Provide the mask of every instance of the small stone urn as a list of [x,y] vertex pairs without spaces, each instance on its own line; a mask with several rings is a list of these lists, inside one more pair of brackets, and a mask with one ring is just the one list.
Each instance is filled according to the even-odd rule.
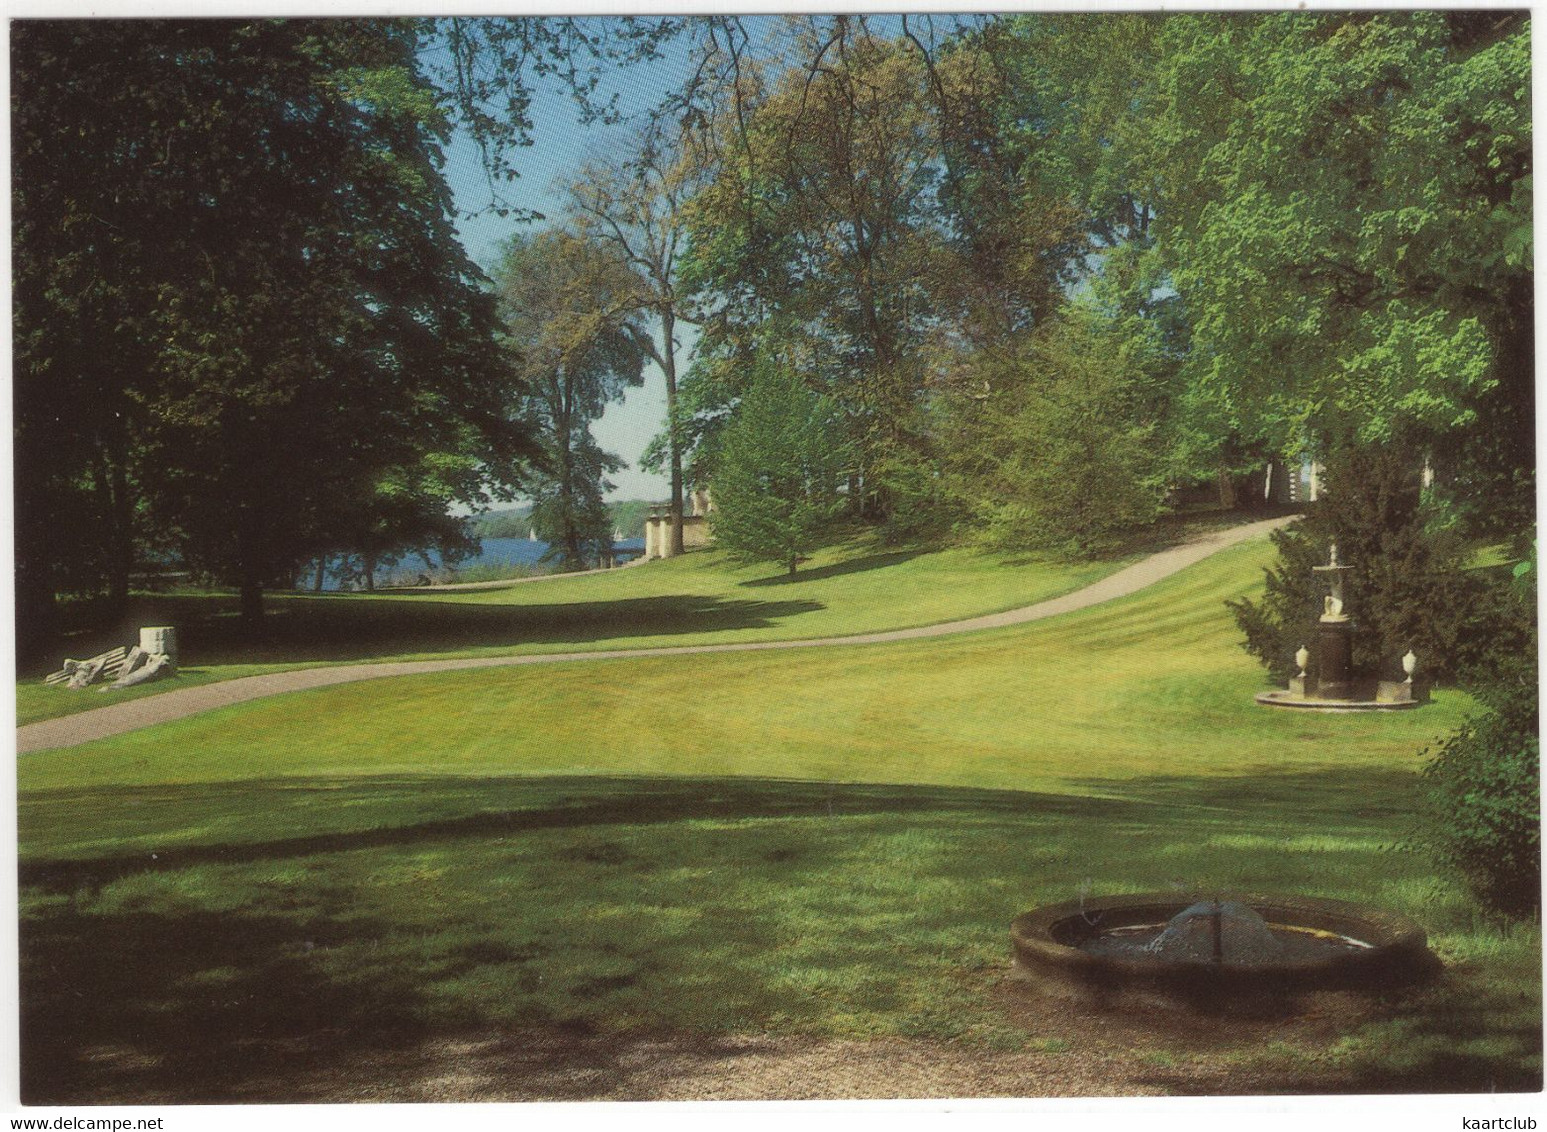
[[1308,675],[1307,668],[1310,658],[1310,652],[1303,644],[1295,653],[1294,660],[1299,670],[1297,675],[1292,676],[1289,681],[1289,691],[1297,697],[1304,698],[1307,693]]

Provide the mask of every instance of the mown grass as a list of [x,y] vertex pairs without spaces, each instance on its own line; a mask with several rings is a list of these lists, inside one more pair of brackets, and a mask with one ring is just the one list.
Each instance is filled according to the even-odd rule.
[[1253,706],[1261,672],[1240,650],[1223,599],[1254,589],[1270,550],[1261,542],[1225,552],[1135,597],[1047,622],[965,638],[864,648],[594,662],[366,683],[262,701],[93,744],[19,760],[25,1083],[31,1097],[65,1100],[86,1092],[221,1098],[252,1074],[491,1028],[556,1027],[598,1033],[708,1032],[920,1037],[1008,1049],[1081,1049],[1092,1037],[1077,1025],[1031,1032],[1003,999],[1010,918],[1031,905],[1079,894],[1142,890],[1307,892],[1402,910],[1423,921],[1450,969],[1438,986],[1392,1002],[1330,1047],[1299,1042],[1180,1055],[1163,1035],[1140,1052],[1163,1077],[1168,1060],[1250,1074],[1265,1090],[1534,1088],[1540,1073],[1539,932],[1498,929],[1420,858],[1393,850],[1413,821],[1419,747],[1455,724],[1468,702],[1453,692],[1410,714],[1311,717]]
[[[1412,784],[1399,775],[1350,771],[1330,776],[1256,776],[1233,784],[1243,803],[1225,805],[1214,779],[1135,784],[1120,800],[953,788],[877,787],[744,779],[410,777],[302,780],[130,791],[113,804],[104,790],[55,796],[54,805],[102,807],[119,823],[137,806],[201,814],[198,843],[127,852],[24,863],[23,1024],[27,1097],[64,1103],[91,1087],[103,1095],[221,1099],[251,1075],[481,1031],[553,1027],[581,1033],[774,1033],[860,1038],[891,1035],[1013,1049],[1085,1049],[1092,1036],[1078,1025],[1030,1033],[1002,1002],[1009,919],[1029,906],[1088,890],[1312,891],[1405,910],[1422,918],[1451,967],[1442,983],[1387,1008],[1328,1047],[1287,1040],[1278,1051],[1230,1047],[1203,1058],[1246,1066],[1266,1091],[1312,1091],[1332,1079],[1345,1089],[1457,1090],[1534,1088],[1541,1005],[1533,987],[1540,937],[1477,927],[1460,895],[1386,847]],[[287,838],[257,815],[283,812]],[[1486,937],[1489,955],[1468,955],[1469,942]]]
[[[177,680],[102,694],[41,685],[46,666],[23,672],[17,691],[18,722],[23,724],[180,687],[310,665],[825,637],[936,623],[1027,605],[1080,588],[1132,562],[1133,556],[1082,564],[1026,559],[966,550],[886,550],[868,539],[823,551],[792,580],[765,567],[736,567],[714,549],[621,570],[463,592],[344,594],[275,593],[269,596],[262,635],[248,635],[236,617],[236,595],[190,591],[138,596],[121,624],[73,637],[64,648],[73,656],[88,656],[137,637],[137,625],[176,624],[184,667]],[[1172,541],[1197,528],[1195,524],[1171,532]]]
[[1253,706],[1250,696],[1264,686],[1262,671],[1242,650],[1224,599],[1253,589],[1272,550],[1262,541],[1225,551],[1141,593],[1079,613],[1012,629],[878,646],[563,663],[538,669],[459,672],[353,685],[263,700],[26,761],[28,780],[39,785],[104,782],[146,784],[167,780],[224,781],[253,776],[419,772],[430,766],[449,773],[746,775],[852,781],[1087,791],[1093,785],[1164,773],[1245,774],[1269,767],[1417,766],[1417,747],[1457,723],[1467,698],[1444,689],[1421,711],[1388,715],[1340,716],[1275,712]]

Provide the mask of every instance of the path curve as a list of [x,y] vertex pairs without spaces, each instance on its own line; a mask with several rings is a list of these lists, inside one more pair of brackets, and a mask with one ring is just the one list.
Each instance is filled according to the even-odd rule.
[[112,736],[263,697],[359,681],[456,670],[630,658],[875,644],[960,634],[1026,623],[1082,609],[1139,591],[1223,549],[1290,523],[1299,516],[1286,516],[1218,531],[1150,556],[1084,588],[1029,606],[963,620],[910,628],[830,638],[570,652],[332,666],[271,673],[183,689],[22,726],[17,731],[18,754],[70,746]]

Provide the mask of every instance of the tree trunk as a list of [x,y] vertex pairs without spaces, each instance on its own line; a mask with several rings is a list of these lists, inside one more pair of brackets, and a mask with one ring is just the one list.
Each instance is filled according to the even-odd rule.
[[127,452],[121,441],[107,452],[112,515],[108,586],[110,608],[115,618],[127,609],[134,552],[132,519],[133,509],[126,473]]
[[261,541],[253,528],[256,522],[248,505],[244,503],[238,505],[237,545],[241,624],[249,636],[259,635],[262,629],[263,607],[264,570],[260,565],[258,549]]
[[315,592],[321,592],[324,587],[327,556],[320,554],[317,558],[317,563],[313,588]]
[[1236,507],[1237,501],[1234,480],[1228,468],[1220,467],[1217,472],[1218,500],[1222,508],[1232,510]]
[[244,575],[240,588],[240,616],[242,624],[253,634],[262,629],[263,611],[263,586],[261,582],[252,577]]
[[100,500],[105,521],[99,529],[104,551],[103,581],[106,587],[108,617],[116,621],[127,609],[133,553],[127,485],[122,448],[112,437],[98,439],[93,470],[94,492]]
[[674,342],[675,313],[669,303],[662,307],[661,314],[663,345],[661,360],[667,395],[667,425],[671,489],[669,506],[670,524],[670,554],[679,555],[685,552],[682,454],[677,419],[677,381]]

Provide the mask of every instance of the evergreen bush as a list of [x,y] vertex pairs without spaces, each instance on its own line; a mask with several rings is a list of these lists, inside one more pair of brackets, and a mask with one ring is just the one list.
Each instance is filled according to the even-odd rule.
[[1495,658],[1525,649],[1530,623],[1510,593],[1507,578],[1497,571],[1467,569],[1473,548],[1452,530],[1435,528],[1422,488],[1420,467],[1403,456],[1402,446],[1348,448],[1329,458],[1325,476],[1326,491],[1304,520],[1273,535],[1279,558],[1266,572],[1266,591],[1259,601],[1244,599],[1229,604],[1246,638],[1245,648],[1264,663],[1272,680],[1281,683],[1297,670],[1292,657],[1302,644],[1311,649],[1314,676],[1316,634],[1329,584],[1311,568],[1327,562],[1330,543],[1338,544],[1340,562],[1354,567],[1345,580],[1345,602],[1354,619],[1353,660],[1356,670],[1387,679],[1402,679],[1400,658],[1411,649],[1418,657],[1420,679],[1481,678],[1495,667]]

